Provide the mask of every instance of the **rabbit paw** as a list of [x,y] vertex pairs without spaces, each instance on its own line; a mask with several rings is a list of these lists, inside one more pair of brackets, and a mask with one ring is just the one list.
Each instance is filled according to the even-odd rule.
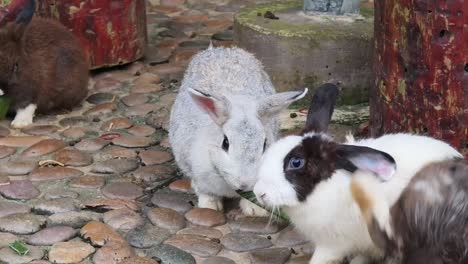
[[198,207],[201,208],[207,208],[219,211],[221,211],[223,210],[223,206],[222,199],[219,197],[203,194],[199,194],[198,197]]
[[242,198],[240,201],[239,205],[244,215],[249,216],[264,217],[269,215],[268,211],[247,200]]
[[35,104],[31,104],[26,107],[27,108],[20,109],[18,110],[14,119],[11,123],[11,127],[14,128],[23,128],[28,126],[32,124],[33,122],[33,118],[37,107]]

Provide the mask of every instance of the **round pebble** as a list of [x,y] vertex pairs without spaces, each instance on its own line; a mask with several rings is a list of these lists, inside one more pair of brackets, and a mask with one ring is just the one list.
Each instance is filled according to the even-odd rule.
[[285,227],[285,223],[279,223],[270,221],[269,217],[242,217],[236,220],[229,223],[230,227],[233,232],[246,232],[258,234],[272,234],[276,233]]
[[138,125],[134,126],[129,129],[128,128],[128,132],[135,136],[146,137],[153,135],[156,131],[156,129],[152,127],[145,125]]
[[188,193],[193,193],[193,189],[191,187],[191,181],[189,180],[176,180],[169,185],[169,189],[176,191]]
[[169,208],[174,210],[180,213],[184,214],[188,211],[193,208],[194,204],[196,204],[196,196],[182,193],[174,192],[157,192],[152,196],[151,202],[155,205],[162,208]]
[[79,188],[92,189],[96,189],[101,187],[104,186],[105,182],[105,178],[99,176],[95,176],[87,175],[85,176],[80,176],[82,177],[72,179],[69,184],[71,188]]
[[149,210],[147,214],[149,220],[155,225],[159,227],[167,229],[173,232],[175,232],[185,227],[186,223],[184,217],[176,211],[168,208],[154,208]]
[[34,260],[42,259],[44,255],[44,251],[41,248],[32,246],[28,246],[29,251],[27,255],[21,256],[11,249],[12,248],[7,247],[0,249],[0,262],[4,263],[15,264],[26,263],[30,263]]
[[119,209],[106,212],[103,217],[103,221],[114,229],[128,231],[144,225],[144,219],[140,215],[140,214],[132,210],[128,209]]
[[64,141],[55,139],[47,139],[39,142],[33,145],[24,151],[23,150],[22,156],[29,157],[38,157],[43,156],[49,154],[66,147],[66,143]]
[[69,226],[75,228],[81,228],[86,224],[91,221],[98,221],[102,219],[102,214],[94,212],[86,211],[72,211],[68,212],[54,214],[48,217],[48,226],[55,226],[62,225]]
[[151,166],[145,166],[141,167],[133,172],[133,177],[137,180],[149,185],[152,184],[159,182],[166,181],[174,177],[175,177],[176,168],[164,165],[153,165]]
[[59,151],[55,156],[55,160],[62,163],[66,166],[68,166],[81,167],[90,165],[93,161],[92,157],[88,154],[78,150],[74,149],[66,149]]
[[102,194],[108,198],[114,199],[118,199],[133,200],[143,196],[143,193],[142,188],[134,184],[125,182],[114,182],[116,183],[111,183],[107,185],[101,190]]
[[29,147],[45,139],[47,139],[43,136],[9,136],[1,138],[0,139],[0,145],[10,147]]
[[289,226],[280,232],[278,236],[274,241],[275,245],[282,247],[292,247],[308,243],[308,241],[301,233],[297,232],[293,226]]
[[112,143],[119,146],[132,148],[141,147],[147,147],[153,144],[154,140],[150,138],[145,137],[131,136],[121,136],[123,137],[119,137],[112,140]]
[[161,106],[153,104],[148,104],[145,104],[133,106],[129,107],[125,112],[125,116],[132,117],[146,116],[147,115],[151,113],[156,112],[160,109],[161,109]]
[[120,262],[118,263],[121,264],[158,264],[158,262],[156,260],[148,258],[146,258],[135,256],[136,257],[131,257]]
[[11,181],[9,185],[4,185],[0,186],[0,194],[9,199],[18,200],[28,200],[36,198],[40,195],[40,191],[31,183],[31,181],[26,180],[22,180],[20,181]]
[[6,136],[10,135],[10,130],[7,128],[3,126],[0,126],[0,137],[8,137]]
[[151,150],[147,150],[145,151],[141,151],[139,155],[143,163],[144,164],[148,166],[151,165],[155,165],[162,164],[166,162],[171,161],[173,158],[171,154],[167,152],[163,151]]
[[208,258],[201,263],[203,264],[237,264],[232,260],[228,258],[222,257],[215,256],[217,257],[212,257]]
[[221,240],[221,244],[227,249],[236,252],[243,252],[266,248],[270,247],[273,245],[271,241],[266,238],[254,234],[246,233],[229,233],[224,236]]
[[76,127],[83,126],[87,125],[88,120],[89,122],[88,118],[81,116],[73,116],[71,117],[67,117],[60,120],[59,123],[62,127]]
[[92,172],[96,173],[111,174],[115,173],[116,174],[123,174],[134,170],[139,167],[138,166],[138,161],[133,159],[110,159],[112,160],[108,160],[97,162],[93,165]]
[[194,235],[203,236],[214,239],[219,239],[223,236],[222,232],[214,228],[206,227],[202,227],[194,226],[196,227],[191,227],[183,229],[177,232],[177,234],[184,235]]
[[103,115],[108,114],[118,109],[115,103],[104,103],[102,104],[97,105],[83,113],[84,116],[99,116]]
[[92,259],[93,263],[100,264],[109,264],[118,263],[135,255],[134,250],[124,241],[113,241],[108,242],[102,247],[97,250]]
[[291,250],[288,248],[274,248],[270,249],[262,249],[254,251],[249,253],[252,263],[261,264],[282,264],[286,263],[289,259],[291,255]]
[[62,132],[62,136],[69,139],[76,140],[84,138],[87,134],[88,133],[88,129],[83,128],[79,127],[72,127],[67,129]]
[[0,232],[0,248],[7,247],[12,243],[16,241],[20,240],[19,237],[10,233],[6,233]]
[[172,235],[170,231],[150,224],[148,224],[143,227],[138,228],[131,230],[127,233],[126,239],[133,247],[140,248],[150,248],[154,246],[158,245],[162,243]]
[[37,161],[33,160],[23,159],[20,159],[16,160],[11,160],[3,164],[0,168],[0,170],[4,173],[8,175],[14,176],[25,175],[31,173],[31,172],[38,167]]
[[26,134],[33,135],[47,135],[45,136],[55,133],[59,128],[60,127],[53,125],[34,125],[36,126],[32,126],[22,129],[22,132]]
[[162,244],[151,248],[145,251],[147,257],[156,258],[162,261],[160,263],[181,264],[196,264],[194,257],[188,253],[173,246],[164,244]]
[[39,168],[31,173],[30,176],[31,181],[42,181],[57,180],[71,178],[79,177],[83,175],[83,172],[79,170],[71,168],[65,167],[42,167],[44,168]]
[[88,102],[96,105],[104,103],[111,102],[115,99],[115,95],[110,93],[104,93],[100,92],[102,93],[96,93],[89,96],[86,100]]
[[97,138],[93,139],[84,139],[74,145],[75,148],[82,151],[91,152],[95,152],[100,150],[110,143],[110,141],[107,141],[100,138]]
[[75,211],[78,209],[73,198],[60,198],[59,199],[45,200],[37,201],[33,208],[33,211],[38,214],[52,215],[53,214],[67,212],[71,211]]
[[95,248],[90,245],[80,241],[71,241],[69,242],[62,242],[54,244],[51,248],[48,255],[49,260],[55,263],[79,263],[90,255],[95,252]]
[[140,208],[136,202],[130,200],[114,199],[95,199],[97,200],[90,201],[85,203],[85,207],[90,208],[94,208],[96,211],[97,209],[104,210],[110,210],[125,209],[129,209],[133,211],[138,211],[141,209]]
[[1,146],[0,147],[0,159],[6,158],[16,153],[16,149],[15,147]]
[[107,131],[113,130],[126,129],[132,127],[133,124],[134,123],[127,118],[123,117],[118,117],[109,120],[103,123],[103,124],[101,127],[102,130]]
[[147,95],[143,94],[130,94],[130,95],[123,97],[121,100],[124,104],[128,106],[132,106],[144,104],[148,102],[149,101],[149,97]]
[[193,224],[201,226],[211,227],[216,226],[222,225],[226,223],[226,219],[225,215],[221,212],[212,209],[204,208],[194,208],[185,214],[185,218]]
[[72,227],[64,226],[56,226],[52,227],[49,227],[38,232],[29,237],[27,243],[33,245],[43,246],[52,245],[59,242],[63,242],[69,240],[73,238],[77,235],[78,231]]
[[85,239],[89,239],[93,245],[98,246],[102,246],[111,241],[124,241],[121,235],[114,230],[108,225],[97,221],[91,221],[81,228],[80,232],[81,236]]
[[129,149],[117,146],[109,146],[102,150],[99,154],[98,152],[96,160],[97,159],[101,161],[105,160],[118,159],[128,159],[133,160],[131,159],[136,159],[138,155],[135,150],[131,149]]
[[10,215],[0,218],[0,231],[13,233],[16,234],[31,234],[36,232],[40,230],[44,226],[46,222],[46,218],[43,216],[36,215],[28,213],[20,213],[16,214]]
[[31,211],[30,207],[20,203],[10,202],[4,201],[0,201],[0,218],[6,216],[19,213],[28,213]]
[[219,240],[215,240],[208,238],[204,236],[190,235],[176,235],[163,242],[166,244],[174,246],[183,250],[189,253],[194,254],[201,257],[205,257],[214,256],[220,252],[223,246],[219,242]]

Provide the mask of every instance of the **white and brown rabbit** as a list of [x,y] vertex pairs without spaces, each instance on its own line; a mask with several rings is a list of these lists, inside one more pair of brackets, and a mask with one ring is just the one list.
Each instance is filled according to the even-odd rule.
[[373,172],[385,181],[381,191],[389,204],[393,204],[398,198],[411,179],[422,167],[431,162],[461,157],[460,153],[444,142],[428,137],[405,134],[392,134],[373,139],[368,139],[356,141],[352,140],[345,144],[338,143],[325,133],[332,114],[338,90],[336,86],[328,84],[319,88],[313,98],[306,127],[302,135],[289,136],[279,140],[266,150],[261,162],[258,175],[258,181],[254,187],[254,192],[259,202],[269,207],[276,208],[281,207],[300,231],[315,244],[316,248],[310,264],[323,264],[340,263],[345,257],[353,257],[351,264],[364,263],[383,257],[383,252],[373,242],[367,230],[367,226],[358,206],[352,196],[350,189],[351,174],[358,169],[365,169]]
[[356,171],[352,180],[351,189],[353,196],[359,205],[368,225],[369,232],[373,240],[388,256],[398,260],[403,264],[453,264],[468,263],[468,162],[463,160],[430,163],[426,166],[415,176],[394,205],[390,206],[382,195],[381,188],[382,182],[371,173],[367,171]]
[[32,124],[35,113],[47,113],[54,110],[70,109],[80,103],[87,94],[87,87],[89,76],[88,63],[83,50],[79,43],[72,33],[57,21],[50,19],[33,17],[35,9],[35,0],[29,0],[15,21],[7,24],[0,29],[0,93],[12,99],[10,110],[17,114],[11,124],[14,128],[21,128]]

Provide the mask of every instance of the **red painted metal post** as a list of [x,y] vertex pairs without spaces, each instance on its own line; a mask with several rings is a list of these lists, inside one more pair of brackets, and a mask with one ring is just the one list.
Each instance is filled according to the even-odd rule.
[[134,61],[142,57],[145,51],[147,39],[146,16],[146,11],[145,0],[101,0],[97,1],[89,0],[40,0],[38,3],[38,11],[41,16],[52,17],[58,19],[63,24],[72,30],[84,47],[89,59],[92,69],[123,64]]
[[406,131],[433,136],[444,140],[465,153],[468,158],[468,1],[458,0],[386,0],[384,1],[375,1],[375,53],[374,69],[376,76],[375,87],[371,93],[371,134],[375,136],[385,133]]

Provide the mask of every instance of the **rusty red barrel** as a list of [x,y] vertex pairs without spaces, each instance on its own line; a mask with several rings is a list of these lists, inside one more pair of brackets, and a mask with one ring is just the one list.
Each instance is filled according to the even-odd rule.
[[84,47],[89,57],[90,64],[90,68],[97,68],[123,64],[134,61],[140,58],[144,55],[147,38],[146,23],[146,15],[145,0],[101,0],[97,1],[89,0],[40,0],[38,3],[38,12],[41,16],[52,17],[58,19],[63,24],[72,30]]
[[372,135],[376,136],[384,133],[406,131],[430,135],[448,142],[460,150],[468,157],[468,32],[468,1],[458,0],[445,1],[425,0],[388,0],[384,1],[375,1],[375,55],[374,68],[376,76],[376,83],[371,95],[371,119],[370,126]]

